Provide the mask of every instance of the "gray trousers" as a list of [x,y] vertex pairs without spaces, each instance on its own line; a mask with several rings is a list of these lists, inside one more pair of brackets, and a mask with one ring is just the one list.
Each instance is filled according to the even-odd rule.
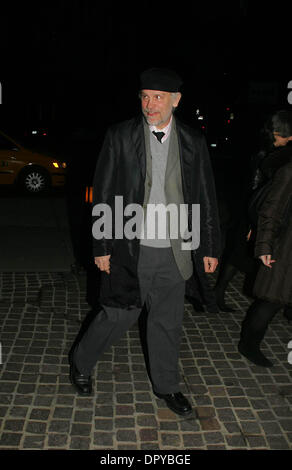
[[[152,384],[155,392],[164,394],[178,392],[180,379],[178,368],[179,351],[184,309],[185,283],[176,265],[171,248],[152,248],[141,245],[138,266],[138,274],[142,304],[146,303],[147,313],[147,341],[149,360],[149,366]],[[78,371],[86,375],[90,375],[92,369],[101,355],[121,338],[138,319],[142,308],[130,309],[132,310],[103,306],[103,310],[95,318],[75,349],[74,358]]]

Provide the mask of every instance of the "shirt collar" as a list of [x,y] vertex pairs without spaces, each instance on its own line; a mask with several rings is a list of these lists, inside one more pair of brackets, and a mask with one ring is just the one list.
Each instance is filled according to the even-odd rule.
[[173,117],[171,116],[170,122],[165,127],[161,129],[157,129],[156,126],[149,126],[150,132],[154,132],[152,131],[159,132],[164,132],[165,134],[162,139],[162,142],[164,142],[168,137],[170,133],[172,121]]

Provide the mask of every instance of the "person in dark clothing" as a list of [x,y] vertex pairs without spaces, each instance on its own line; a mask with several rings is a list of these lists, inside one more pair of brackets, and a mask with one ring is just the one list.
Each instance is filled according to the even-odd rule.
[[[250,281],[255,269],[256,261],[253,256],[250,246],[247,242],[247,235],[249,231],[249,222],[247,213],[248,189],[248,184],[249,178],[246,176],[242,181],[240,191],[231,187],[228,193],[219,199],[219,215],[221,212],[220,207],[224,209],[226,213],[225,220],[222,221],[222,233],[223,243],[222,256],[220,260],[218,274],[214,290],[216,304],[221,311],[228,312],[232,312],[235,310],[225,303],[225,296],[226,290],[230,282],[238,271],[246,274],[246,278]],[[232,199],[232,203],[228,202]],[[235,168],[234,172],[238,171]]]
[[[175,72],[163,69],[151,69],[142,73],[140,88],[142,115],[111,127],[108,131],[97,162],[93,187],[94,222],[93,227],[93,252],[95,263],[101,272],[100,299],[102,310],[93,321],[73,351],[70,360],[70,380],[79,394],[89,396],[92,392],[91,371],[104,351],[119,340],[138,319],[145,304],[147,311],[146,335],[148,348],[150,377],[154,394],[165,401],[167,406],[177,414],[186,415],[192,411],[191,405],[179,390],[180,377],[178,363],[180,340],[184,310],[185,281],[190,277],[195,269],[194,248],[184,249],[185,231],[173,237],[170,223],[163,238],[156,235],[154,218],[148,217],[151,207],[158,205],[165,207],[171,204],[176,207],[187,206],[183,226],[187,230],[194,217],[193,207],[200,205],[200,251],[206,272],[214,272],[218,262],[220,242],[220,230],[218,220],[215,187],[206,143],[203,135],[178,120],[173,114],[181,98],[180,88],[181,80]],[[142,232],[145,236],[128,237],[125,233],[130,221],[125,209],[132,206],[142,210],[142,220],[146,220]],[[111,234],[100,234],[98,227],[99,220],[94,210],[102,205],[105,211],[109,208],[114,217],[108,216],[102,224],[112,226]],[[118,209],[116,197],[122,198],[122,208]],[[154,237],[148,236],[148,228],[154,228]]]
[[283,110],[274,114],[266,127],[267,133],[273,142],[270,152],[261,161],[259,168],[259,178],[266,181],[270,181],[270,186],[258,213],[258,221],[255,236],[255,256],[261,260],[260,266],[257,274],[253,290],[255,299],[248,310],[242,325],[238,347],[239,352],[253,363],[263,367],[272,367],[272,362],[264,356],[260,349],[261,342],[270,323],[276,314],[281,308],[286,307],[286,317],[291,313],[292,301],[292,147],[290,143],[292,139],[292,112]]
[[[262,171],[262,164],[264,160],[275,148],[275,140],[274,133],[281,131],[284,135],[289,134],[289,113],[284,110],[276,112],[267,119],[263,128],[260,134],[260,151],[256,154],[252,156],[249,167],[250,169],[245,175],[243,195],[240,200],[240,207],[236,201],[236,209],[231,227],[227,229],[226,242],[219,268],[215,289],[216,301],[220,310],[227,312],[235,311],[225,303],[225,293],[230,281],[231,281],[238,271],[245,273],[245,278],[243,290],[248,296],[253,297],[253,287],[260,263],[260,261],[254,257],[254,233],[250,239],[251,221],[248,214],[248,204],[251,194],[266,183],[268,178]],[[288,320],[292,320],[292,311],[288,306],[284,311],[284,315]],[[287,145],[288,140],[284,139],[279,142],[281,146]]]

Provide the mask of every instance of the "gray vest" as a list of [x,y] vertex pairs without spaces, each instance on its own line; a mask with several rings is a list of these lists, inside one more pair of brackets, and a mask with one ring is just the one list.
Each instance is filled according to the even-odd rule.
[[[167,161],[164,182],[165,205],[174,204],[179,205],[184,204],[184,200],[182,186],[182,180],[178,141],[175,120],[173,117],[171,132],[169,138],[169,143]],[[172,238],[171,237],[170,242],[175,260],[179,270],[182,276],[185,280],[191,277],[193,271],[193,267],[190,250],[182,250],[182,246],[183,240],[180,235],[180,231],[178,229],[178,239]],[[147,204],[149,200],[152,183],[152,161],[150,143],[150,132],[149,127],[145,121],[144,124],[144,129],[146,149],[146,175],[145,182],[144,211],[147,207]]]

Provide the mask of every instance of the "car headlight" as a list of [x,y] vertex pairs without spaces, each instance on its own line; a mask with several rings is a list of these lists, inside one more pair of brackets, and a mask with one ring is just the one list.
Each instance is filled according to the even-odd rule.
[[52,163],[55,168],[64,168],[64,170],[67,166],[65,162],[60,163],[58,162],[54,162]]

